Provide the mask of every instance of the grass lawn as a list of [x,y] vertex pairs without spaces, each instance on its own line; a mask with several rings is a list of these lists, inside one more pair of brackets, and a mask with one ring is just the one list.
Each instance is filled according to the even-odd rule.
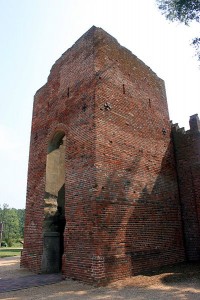
[[17,256],[21,254],[21,252],[22,248],[14,248],[10,247],[6,247],[4,248],[0,248],[0,258],[7,257]]

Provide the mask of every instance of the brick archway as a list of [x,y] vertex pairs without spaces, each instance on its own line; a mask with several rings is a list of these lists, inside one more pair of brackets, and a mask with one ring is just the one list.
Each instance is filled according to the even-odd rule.
[[63,252],[63,234],[65,227],[65,163],[66,141],[66,137],[64,131],[57,131],[53,136],[53,137],[48,144],[48,152],[46,162],[46,181],[45,186],[44,209],[43,236],[44,235],[43,255],[42,264],[42,272],[46,273],[50,273],[57,272],[61,269],[61,264]]

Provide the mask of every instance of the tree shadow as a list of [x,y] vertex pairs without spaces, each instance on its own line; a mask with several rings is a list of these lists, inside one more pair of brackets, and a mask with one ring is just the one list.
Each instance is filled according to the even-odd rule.
[[175,264],[184,261],[183,235],[181,217],[181,210],[178,193],[177,181],[173,151],[173,145],[170,143],[167,148],[158,171],[152,161],[148,164],[144,161],[143,151],[139,152],[131,163],[125,165],[121,168],[110,171],[97,197],[97,213],[98,235],[100,243],[100,248],[98,255],[104,256],[105,282],[107,282],[134,275],[143,274],[148,271],[165,265]]
[[200,262],[184,262],[170,267],[170,266],[163,268],[164,269],[159,272],[167,273],[169,274],[164,275],[161,282],[167,285],[176,285],[177,283],[181,285],[185,285],[185,286],[189,287],[194,284],[194,280],[200,289]]

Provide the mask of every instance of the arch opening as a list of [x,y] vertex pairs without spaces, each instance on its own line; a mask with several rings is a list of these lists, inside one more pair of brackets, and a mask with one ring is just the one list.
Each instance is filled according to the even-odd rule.
[[62,267],[62,257],[64,250],[64,231],[66,222],[65,215],[65,163],[66,141],[66,137],[64,132],[57,132],[49,143],[48,146],[48,151],[46,163],[46,181],[45,186],[44,209],[43,235],[44,237],[43,253],[42,262],[42,272],[46,273],[50,273],[59,272]]

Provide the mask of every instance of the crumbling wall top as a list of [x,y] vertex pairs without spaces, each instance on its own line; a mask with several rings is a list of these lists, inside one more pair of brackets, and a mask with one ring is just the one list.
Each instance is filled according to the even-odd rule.
[[200,132],[200,122],[198,114],[193,114],[195,115],[190,116],[189,125],[190,123],[190,131],[195,132]]
[[172,129],[173,133],[177,133],[188,134],[200,133],[200,120],[198,114],[193,114],[195,115],[190,116],[189,123],[190,129],[186,131],[184,127],[180,128],[178,124],[178,123],[173,124],[171,121],[172,127]]

